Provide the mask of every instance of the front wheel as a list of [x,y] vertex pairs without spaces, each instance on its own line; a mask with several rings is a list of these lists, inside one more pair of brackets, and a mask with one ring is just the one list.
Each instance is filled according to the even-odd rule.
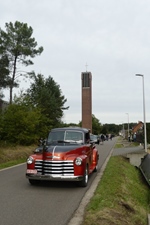
[[98,165],[96,165],[96,166],[93,171],[93,172],[97,172],[98,168]]
[[99,156],[97,156],[96,159],[96,163],[97,163],[95,168],[94,168],[93,172],[97,172],[98,170],[98,162]]
[[88,165],[86,165],[86,166],[83,178],[80,182],[79,180],[79,186],[82,187],[86,187],[88,183]]
[[39,184],[40,181],[39,180],[29,179],[29,183],[32,185],[36,185]]

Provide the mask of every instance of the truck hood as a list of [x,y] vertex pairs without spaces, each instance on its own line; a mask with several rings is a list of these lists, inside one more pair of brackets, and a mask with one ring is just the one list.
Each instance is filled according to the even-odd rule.
[[43,153],[43,159],[46,160],[50,159],[55,160],[63,160],[72,159],[78,155],[84,155],[86,153],[85,149],[85,145],[71,145],[63,146],[57,145],[55,146],[47,146],[47,147]]
[[64,153],[70,151],[76,150],[78,148],[84,147],[80,145],[62,145],[64,146],[60,145],[62,146],[58,145],[54,145],[56,146],[46,146],[44,152],[51,153],[55,153],[53,152],[58,153]]

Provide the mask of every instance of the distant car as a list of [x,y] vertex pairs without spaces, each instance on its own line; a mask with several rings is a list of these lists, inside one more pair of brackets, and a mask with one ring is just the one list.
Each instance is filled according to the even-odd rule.
[[44,143],[36,149],[35,148],[34,154],[30,155],[27,160],[27,165],[26,176],[31,184],[35,184],[40,181],[46,180],[67,181],[78,181],[78,184],[83,187],[87,186],[89,174],[97,171],[98,162],[99,158],[98,150],[97,150],[95,145],[90,140],[90,134],[88,129],[77,127],[66,127],[62,128],[56,128],[51,130],[45,143]]
[[90,134],[90,140],[96,144],[99,144],[100,141],[98,135]]

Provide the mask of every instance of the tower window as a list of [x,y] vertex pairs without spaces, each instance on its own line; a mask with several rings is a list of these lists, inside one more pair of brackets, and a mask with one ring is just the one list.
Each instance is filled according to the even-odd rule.
[[82,87],[90,87],[90,74],[88,73],[82,73]]

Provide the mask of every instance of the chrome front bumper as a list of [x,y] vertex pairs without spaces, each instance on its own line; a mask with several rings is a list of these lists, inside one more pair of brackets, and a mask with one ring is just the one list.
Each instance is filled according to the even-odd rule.
[[65,181],[79,181],[83,179],[83,176],[67,176],[53,175],[49,175],[33,174],[27,174],[26,172],[26,178],[34,180],[50,180]]

